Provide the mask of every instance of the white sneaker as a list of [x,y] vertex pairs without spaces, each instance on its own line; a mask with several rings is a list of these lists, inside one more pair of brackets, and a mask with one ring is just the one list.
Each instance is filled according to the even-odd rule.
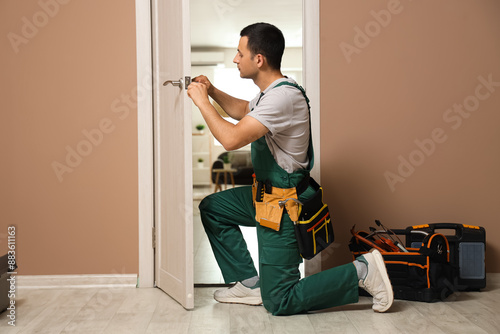
[[385,312],[390,308],[394,300],[393,291],[381,253],[377,249],[373,249],[368,253],[363,255],[363,256],[367,263],[368,273],[364,279],[359,280],[359,286],[365,290],[371,295],[373,296],[373,305],[372,307],[375,312]]
[[214,294],[214,299],[219,302],[224,303],[233,303],[251,305],[262,305],[262,300],[260,290],[260,288],[251,289],[246,287],[238,281],[233,287],[229,288],[216,290]]

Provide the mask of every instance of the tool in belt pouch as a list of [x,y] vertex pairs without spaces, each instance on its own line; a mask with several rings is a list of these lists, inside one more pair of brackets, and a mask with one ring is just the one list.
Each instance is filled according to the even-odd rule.
[[252,186],[254,202],[256,213],[255,219],[260,225],[279,231],[284,208],[284,206],[280,205],[280,201],[290,198],[298,199],[297,198],[296,188],[283,189],[281,188],[273,187],[269,181],[264,182],[256,181],[254,178],[253,188]]
[[288,215],[293,222],[300,253],[303,258],[308,259],[312,258],[331,244],[334,240],[334,234],[328,207],[323,201],[323,190],[316,181],[308,177],[306,181],[311,185],[316,192],[311,198],[306,201],[302,202],[298,200],[296,188],[282,189],[273,187],[271,191],[267,191],[272,185],[260,182],[254,182],[254,193],[256,212],[256,220],[263,226],[269,227],[279,231],[283,209],[286,208]]

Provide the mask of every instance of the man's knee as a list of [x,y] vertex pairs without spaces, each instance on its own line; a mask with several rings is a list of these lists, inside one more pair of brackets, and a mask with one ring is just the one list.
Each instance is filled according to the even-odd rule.
[[211,195],[209,195],[202,200],[198,206],[200,213],[206,212],[206,211],[209,207],[210,203],[210,199],[209,199]]
[[[290,310],[287,304],[289,303],[288,298],[291,293],[300,279],[300,273],[298,269],[300,263],[296,259],[290,258],[287,259],[285,256],[280,257],[280,254],[275,254],[278,256],[271,259],[265,257],[260,259],[260,276],[261,294],[264,307],[273,315],[288,315]],[[280,259],[289,263],[285,264],[280,264]]]
[[212,195],[209,195],[202,200],[198,206],[199,208],[202,224],[205,228],[213,229],[213,227],[208,227],[213,225],[214,219],[215,221],[213,206],[214,208],[213,201],[211,198]]
[[[282,303],[283,299],[283,291],[278,290],[275,290],[271,291],[265,291],[262,295],[262,299],[263,305],[267,311],[274,315],[275,314],[279,311],[281,303]],[[262,292],[262,287],[261,290]]]
[[219,193],[215,193],[207,196],[201,201],[198,207],[200,211],[201,214],[207,213],[213,211],[214,211],[214,207],[218,206],[216,205],[218,196],[219,198]]

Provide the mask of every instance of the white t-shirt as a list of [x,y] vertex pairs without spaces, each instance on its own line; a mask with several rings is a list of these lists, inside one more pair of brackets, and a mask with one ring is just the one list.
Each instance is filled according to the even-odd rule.
[[246,115],[253,117],[266,127],[269,131],[265,136],[267,144],[278,165],[289,173],[308,167],[309,160],[307,154],[309,143],[310,132],[309,123],[309,113],[306,101],[300,90],[293,86],[285,85],[276,88],[272,88],[283,81],[288,81],[295,84],[294,79],[283,78],[275,81],[265,90],[261,98],[260,93],[252,100],[249,103],[249,107],[252,111]]

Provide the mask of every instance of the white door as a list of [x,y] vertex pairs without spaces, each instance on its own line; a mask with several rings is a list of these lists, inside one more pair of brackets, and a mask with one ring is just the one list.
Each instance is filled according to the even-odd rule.
[[155,213],[155,236],[156,240],[155,257],[155,284],[187,309],[194,308],[193,257],[192,195],[191,116],[191,102],[186,93],[186,77],[190,77],[190,45],[189,0],[152,0],[153,57],[154,97]]

